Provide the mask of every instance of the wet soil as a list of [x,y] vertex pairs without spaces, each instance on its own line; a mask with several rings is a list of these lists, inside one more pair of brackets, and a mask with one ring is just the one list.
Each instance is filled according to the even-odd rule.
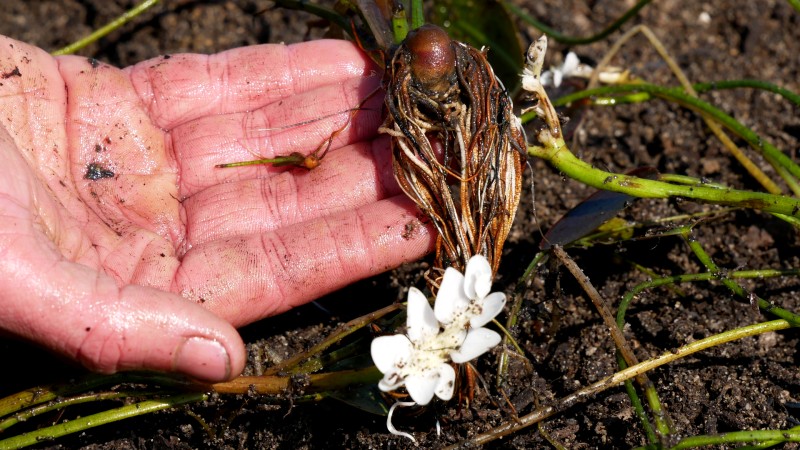
[[[476,366],[486,383],[469,406],[438,402],[417,414],[398,414],[396,426],[415,434],[422,448],[439,448],[481,433],[565,396],[618,370],[613,343],[596,309],[564,268],[551,262],[541,267],[523,289],[519,322],[510,331],[531,364],[515,356],[498,391],[494,356],[483,357]],[[257,396],[218,396],[202,404],[94,429],[45,445],[40,448],[138,449],[142,448],[408,448],[410,442],[386,433],[385,418],[333,399],[311,402],[267,401]],[[666,445],[688,436],[746,430],[791,428],[800,422],[799,332],[790,330],[748,338],[695,354],[648,372],[673,431],[662,439]],[[637,200],[619,216],[627,221],[651,224],[639,239],[569,251],[613,310],[631,288],[653,277],[705,271],[681,238],[662,233],[675,224],[696,223],[693,235],[725,273],[734,270],[799,267],[800,244],[796,230],[773,216],[748,210],[721,213],[700,221],[677,219],[655,226],[653,221],[720,208],[677,200]],[[800,15],[784,1],[711,0],[704,2],[665,0],[648,5],[624,30],[641,23],[652,28],[692,82],[753,78],[769,81],[796,92],[800,89]],[[655,100],[643,103],[565,112],[575,152],[594,165],[617,173],[648,165],[662,172],[701,177],[736,188],[759,189],[756,183],[713,137],[697,115],[677,105]],[[208,53],[261,42],[293,42],[320,37],[324,33],[307,14],[268,9],[270,1],[209,2],[169,1],[81,53],[113,64],[127,65],[161,54],[187,51]],[[774,318],[731,294],[719,281],[647,290],[635,298],[627,315],[625,335],[640,361],[723,331]],[[343,322],[401,299],[407,286],[420,285],[424,261],[362,282],[307,306],[242,329],[252,356],[247,373],[252,374],[317,342]],[[576,404],[542,423],[488,444],[487,448],[551,448],[544,435],[568,448],[631,448],[648,442],[623,387],[615,387]],[[541,161],[533,161],[525,183],[535,188],[523,198],[495,287],[510,292],[538,249],[542,232],[594,190],[562,177]],[[66,45],[120,13],[133,2],[5,0],[0,21],[0,33],[50,49]],[[800,120],[798,107],[769,92],[742,89],[717,91],[702,95],[797,160]],[[588,35],[617,18],[633,1],[518,0],[530,13],[568,35]],[[1,396],[40,382],[61,381],[80,372],[46,354],[16,342],[1,341],[6,363]],[[614,63],[653,83],[676,84],[663,61],[640,35],[624,47]],[[789,277],[742,281],[747,290],[791,311],[800,311],[800,280]],[[600,60],[620,32],[601,42],[573,48],[584,60]],[[547,64],[559,64],[567,47],[552,42]],[[522,26],[525,46],[540,33]],[[757,155],[748,152],[769,175],[775,175]]]

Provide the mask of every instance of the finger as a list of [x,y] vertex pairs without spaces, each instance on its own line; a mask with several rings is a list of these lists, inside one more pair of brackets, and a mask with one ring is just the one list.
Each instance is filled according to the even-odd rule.
[[140,63],[128,69],[131,80],[142,101],[147,105],[150,115],[159,127],[169,130],[177,125],[205,116],[252,110],[273,102],[315,89],[320,86],[339,83],[347,79],[365,76],[377,69],[373,62],[353,44],[337,40],[319,40],[293,45],[272,44],[239,48],[209,56],[185,54],[160,57]]
[[185,255],[176,275],[173,290],[202,303],[213,312],[238,326],[284,311],[317,298],[360,279],[380,273],[421,257],[432,249],[434,238],[433,230],[421,221],[411,201],[401,195],[353,210],[342,212],[266,233],[219,240],[196,246]]
[[81,362],[89,369],[105,373],[136,369],[178,372],[207,381],[227,380],[241,373],[246,359],[243,344],[236,330],[228,323],[196,304],[169,293],[145,287],[132,285],[120,289],[113,280],[82,265],[41,255],[52,255],[30,239],[6,239],[13,235],[3,233],[5,238],[0,244],[4,256],[0,261],[0,272],[11,276],[0,285],[0,327]]
[[289,170],[273,177],[250,179],[212,186],[186,199],[183,203],[187,227],[187,243],[192,247],[211,241],[239,235],[260,234],[326,216],[358,208],[401,193],[392,173],[392,157],[387,138],[382,137],[373,141],[361,142],[341,149],[328,155],[320,166],[310,171],[302,169]]
[[374,137],[381,122],[382,95],[376,93],[380,83],[379,77],[351,79],[336,85],[327,85],[269,105],[251,112],[200,118],[180,126],[170,133],[173,151],[180,166],[181,180],[181,196],[186,197],[210,186],[225,182],[262,177],[285,170],[266,165],[229,168],[217,168],[218,164],[269,158],[298,152],[306,156],[316,151],[321,156],[329,147],[330,152],[344,145]]

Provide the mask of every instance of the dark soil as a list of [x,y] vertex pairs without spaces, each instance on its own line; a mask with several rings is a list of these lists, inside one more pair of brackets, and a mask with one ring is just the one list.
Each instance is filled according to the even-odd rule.
[[[520,416],[617,371],[613,342],[599,315],[571,276],[555,264],[547,264],[524,291],[519,324],[510,331],[533,364],[529,369],[515,358],[501,394],[495,387],[495,357],[483,357],[477,365],[489,389],[479,389],[472,405],[436,402],[420,415],[396,417],[395,424],[414,433],[423,448],[437,448],[473,436],[514,418],[510,404]],[[384,418],[331,399],[312,403],[266,402],[255,396],[222,396],[191,408],[151,415],[67,437],[41,448],[407,448],[410,441],[387,434]],[[791,428],[800,422],[799,332],[791,330],[748,338],[698,353],[648,373],[674,430],[663,442],[671,443],[688,436],[746,430]],[[772,82],[796,92],[800,89],[800,15],[783,0],[713,0],[702,2],[665,0],[648,5],[625,29],[638,22],[652,28],[693,82],[751,78]],[[618,173],[648,165],[662,172],[702,177],[738,188],[759,189],[693,112],[659,100],[639,104],[566,112],[574,133],[573,150],[592,164]],[[312,27],[313,17],[295,12],[268,9],[270,1],[205,2],[174,1],[162,5],[81,53],[117,65],[127,65],[162,54],[181,52],[211,52],[262,42],[293,42],[322,36],[324,30]],[[735,297],[718,281],[650,290],[637,297],[630,307],[625,333],[640,361],[719,332],[774,318]],[[253,360],[269,365],[317,342],[341,323],[401,299],[408,285],[422,286],[420,275],[424,264],[414,264],[360,283],[277,318],[265,320],[241,330],[253,356],[247,373],[258,373]],[[773,216],[751,211],[736,211],[698,222],[693,235],[723,270],[800,267],[800,243],[795,229]],[[703,272],[703,268],[680,237],[662,236],[569,251],[613,309],[624,293],[652,276]],[[133,2],[89,0],[4,0],[0,33],[53,50],[71,42],[129,8]],[[540,161],[530,161],[536,193],[524,196],[495,287],[510,292],[538,249],[541,233],[593,190],[561,176]],[[606,391],[547,420],[542,429],[566,448],[630,448],[648,443],[623,387]],[[742,88],[703,95],[796,159],[800,129],[798,108],[774,94]],[[587,35],[612,22],[634,1],[539,0],[524,4],[532,14],[569,35]],[[16,342],[1,341],[6,361],[1,396],[40,382],[61,381],[78,372],[46,354]],[[650,82],[677,84],[651,46],[640,36],[625,46],[614,62]],[[639,200],[620,215],[626,220],[642,222],[717,208],[685,201]],[[800,283],[795,277],[744,281],[746,289],[790,311],[800,311]],[[551,448],[538,428],[532,427],[490,444],[489,448]],[[620,32],[605,41],[574,49],[586,60],[600,60]],[[547,65],[560,63],[565,46],[552,42]],[[540,33],[523,29],[525,46]]]

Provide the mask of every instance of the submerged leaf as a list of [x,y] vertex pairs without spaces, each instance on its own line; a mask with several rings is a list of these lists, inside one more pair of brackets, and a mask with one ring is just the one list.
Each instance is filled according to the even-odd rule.
[[[587,235],[612,218],[620,211],[627,207],[635,198],[626,194],[600,190],[585,199],[559,219],[556,223],[545,235],[540,244],[540,250],[547,250],[556,245],[564,246],[577,240]],[[627,174],[649,179],[658,179],[658,171],[653,168],[646,167],[631,171]]]

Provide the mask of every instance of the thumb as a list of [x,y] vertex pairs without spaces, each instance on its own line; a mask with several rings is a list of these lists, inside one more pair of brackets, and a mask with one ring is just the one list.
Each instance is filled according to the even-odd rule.
[[243,343],[234,327],[200,306],[174,294],[142,286],[130,285],[119,288],[112,278],[82,265],[61,260],[45,271],[28,270],[24,263],[11,271],[13,280],[6,280],[0,288],[0,327],[29,339],[77,361],[94,371],[111,373],[122,370],[152,370],[182,373],[206,381],[223,381],[239,375],[243,369],[246,359]]

